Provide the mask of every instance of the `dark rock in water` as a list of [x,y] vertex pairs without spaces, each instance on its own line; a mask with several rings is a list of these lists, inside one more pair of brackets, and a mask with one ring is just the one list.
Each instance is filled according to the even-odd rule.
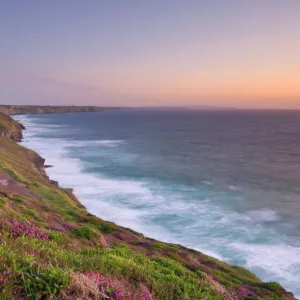
[[50,179],[50,183],[56,186],[59,186],[59,183],[57,181],[51,180]]
[[24,130],[26,129],[24,125],[22,123],[18,122],[20,126],[21,129]]
[[44,165],[44,168],[49,168],[53,167],[53,165]]
[[43,170],[45,161],[45,159],[41,157],[37,154],[35,152],[35,154],[32,160],[35,165],[38,169]]

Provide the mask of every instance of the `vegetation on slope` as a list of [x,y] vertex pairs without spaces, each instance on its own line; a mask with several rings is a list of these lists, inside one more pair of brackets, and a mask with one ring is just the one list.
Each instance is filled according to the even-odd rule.
[[193,250],[177,245],[164,243],[145,237],[141,234],[96,217],[86,211],[70,190],[63,189],[51,183],[42,168],[45,161],[34,152],[18,145],[7,138],[0,138],[0,299],[171,299],[294,299],[291,293],[287,293],[278,283],[265,283],[244,268],[233,266]]
[[0,138],[1,136],[9,138],[17,142],[21,140],[22,138],[22,129],[24,129],[24,128],[21,124],[17,122],[7,115],[3,113],[0,112]]

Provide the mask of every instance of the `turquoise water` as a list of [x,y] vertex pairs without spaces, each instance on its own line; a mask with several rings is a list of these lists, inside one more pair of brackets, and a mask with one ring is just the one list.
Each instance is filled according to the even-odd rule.
[[123,110],[92,113],[22,116],[15,117],[27,127],[22,144],[37,151],[53,167],[46,170],[51,178],[60,182],[61,186],[74,188],[75,193],[91,213],[146,234],[151,237],[175,243],[180,243],[231,263],[245,266],[267,281],[277,281],[299,296],[300,290],[300,118],[300,112],[210,111],[138,111]]

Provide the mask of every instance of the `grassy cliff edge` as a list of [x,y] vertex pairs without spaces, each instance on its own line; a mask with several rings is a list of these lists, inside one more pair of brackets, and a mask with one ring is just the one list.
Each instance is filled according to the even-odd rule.
[[191,249],[178,245],[165,243],[147,238],[141,234],[101,219],[88,212],[70,190],[62,188],[48,178],[44,170],[44,160],[38,154],[15,143],[20,139],[22,132],[22,125],[0,112],[0,299],[162,299],[295,299],[292,293],[285,291],[278,283],[272,282],[266,283],[244,268],[228,264]]

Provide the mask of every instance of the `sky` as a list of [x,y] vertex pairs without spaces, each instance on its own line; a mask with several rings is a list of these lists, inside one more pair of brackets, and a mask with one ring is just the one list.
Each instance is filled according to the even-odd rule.
[[17,104],[135,106],[206,106],[252,108],[300,108],[300,0],[111,0],[0,0],[0,104]]

